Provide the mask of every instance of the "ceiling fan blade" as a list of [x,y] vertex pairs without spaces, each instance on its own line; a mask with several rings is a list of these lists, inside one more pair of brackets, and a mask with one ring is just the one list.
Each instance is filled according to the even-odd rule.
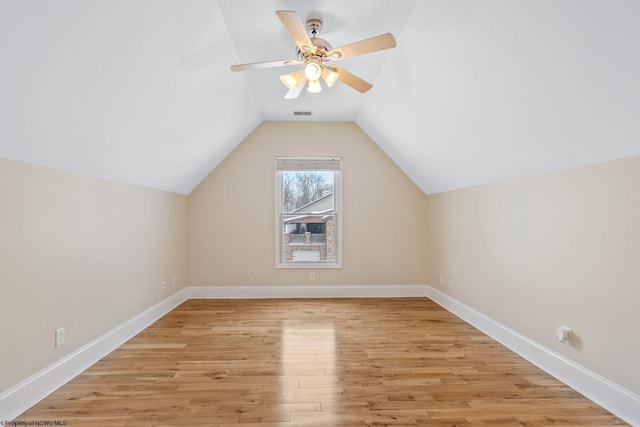
[[301,51],[308,52],[313,49],[314,46],[309,37],[305,26],[296,12],[285,10],[278,10],[276,13]]
[[330,66],[330,68],[338,72],[338,80],[347,85],[360,92],[360,93],[364,93],[371,89],[373,85],[366,81],[343,69],[339,67],[335,66]]
[[327,53],[328,57],[335,60],[340,60],[364,54],[392,48],[396,46],[396,41],[391,33],[386,33],[384,34],[367,39],[337,48],[332,50]]
[[293,65],[301,64],[302,62],[298,60],[294,59],[289,60],[283,60],[264,62],[253,63],[234,65],[230,67],[232,71],[240,71],[271,68]]
[[294,87],[290,89],[287,93],[284,98],[287,99],[293,99],[297,98],[306,85],[308,81],[308,79],[304,78],[301,82],[301,83]]

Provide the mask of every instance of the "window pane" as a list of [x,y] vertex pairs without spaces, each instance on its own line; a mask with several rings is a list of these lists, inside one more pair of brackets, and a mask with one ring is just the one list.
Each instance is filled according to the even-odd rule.
[[303,212],[307,213],[331,210],[335,209],[333,196],[334,190],[334,172],[330,171],[283,171],[282,187],[282,208],[285,213]]
[[335,213],[332,211],[318,214],[292,215],[282,215],[282,228],[283,232],[282,239],[282,262],[287,263],[294,262],[335,262],[336,258],[336,228]]

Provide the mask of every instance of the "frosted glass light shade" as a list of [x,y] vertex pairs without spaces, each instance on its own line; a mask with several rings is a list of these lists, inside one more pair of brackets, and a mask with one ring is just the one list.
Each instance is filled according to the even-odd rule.
[[321,92],[322,89],[319,80],[315,79],[317,80],[310,80],[308,83],[307,87],[307,91],[311,93],[317,93]]
[[316,60],[311,60],[304,66],[304,71],[306,78],[312,81],[316,81],[320,78],[322,70],[321,64]]
[[301,83],[304,78],[305,74],[303,68],[292,72],[288,74],[281,75],[280,78],[281,82],[289,89],[291,89],[297,86]]
[[328,87],[332,87],[338,79],[339,75],[337,71],[330,67],[323,67],[322,70],[322,77],[325,81]]

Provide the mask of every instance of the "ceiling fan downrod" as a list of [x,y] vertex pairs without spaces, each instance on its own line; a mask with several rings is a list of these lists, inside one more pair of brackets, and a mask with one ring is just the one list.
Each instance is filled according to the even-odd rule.
[[318,34],[322,28],[322,22],[320,19],[314,18],[309,18],[306,23],[306,27],[309,32],[310,37],[313,38],[317,37]]

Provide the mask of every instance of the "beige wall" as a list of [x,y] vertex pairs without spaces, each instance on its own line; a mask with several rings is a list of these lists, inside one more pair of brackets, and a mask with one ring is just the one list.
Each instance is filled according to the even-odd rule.
[[[0,299],[2,307],[2,325],[0,329],[0,342],[4,344],[0,356],[0,393],[148,308],[186,284],[186,196],[137,187],[26,164],[0,158]],[[66,342],[62,347],[54,348],[54,329],[65,326]],[[174,275],[177,279],[177,286],[162,293],[161,283],[166,280],[168,284]]]
[[[425,196],[353,122],[264,122],[188,197],[0,159],[0,297],[3,313],[0,342],[12,344],[0,353],[0,393],[139,313],[185,285],[319,285],[430,284],[521,333],[634,392],[640,394],[640,372],[636,363],[640,342],[637,326],[640,322],[640,157],[612,162],[535,177]],[[316,280],[310,283],[307,270],[277,270],[274,266],[274,159],[276,155],[343,156],[344,268],[336,270],[316,270]],[[572,326],[577,338],[574,347],[563,346],[553,338],[556,327]],[[62,348],[54,348],[54,329],[65,326],[68,340]],[[178,286],[163,293],[160,284],[176,275]],[[439,284],[439,275],[455,281],[455,290]]]
[[[636,393],[640,393],[640,370],[637,365],[640,352],[640,183],[640,156],[526,179],[506,182],[428,196],[427,234],[429,238],[428,283],[530,338]],[[561,344],[554,338],[555,329],[564,325],[573,328],[578,340],[573,347]],[[445,285],[452,278],[455,282],[453,292],[438,283],[440,274],[445,275]]]
[[[263,122],[189,197],[189,281],[191,285],[325,285],[424,284],[426,277],[426,244],[423,233],[426,212],[424,195],[355,123],[348,122]],[[275,188],[274,162],[277,155],[326,156],[343,156],[343,268],[316,270],[316,280],[310,283],[307,270],[275,270],[274,219]]]

